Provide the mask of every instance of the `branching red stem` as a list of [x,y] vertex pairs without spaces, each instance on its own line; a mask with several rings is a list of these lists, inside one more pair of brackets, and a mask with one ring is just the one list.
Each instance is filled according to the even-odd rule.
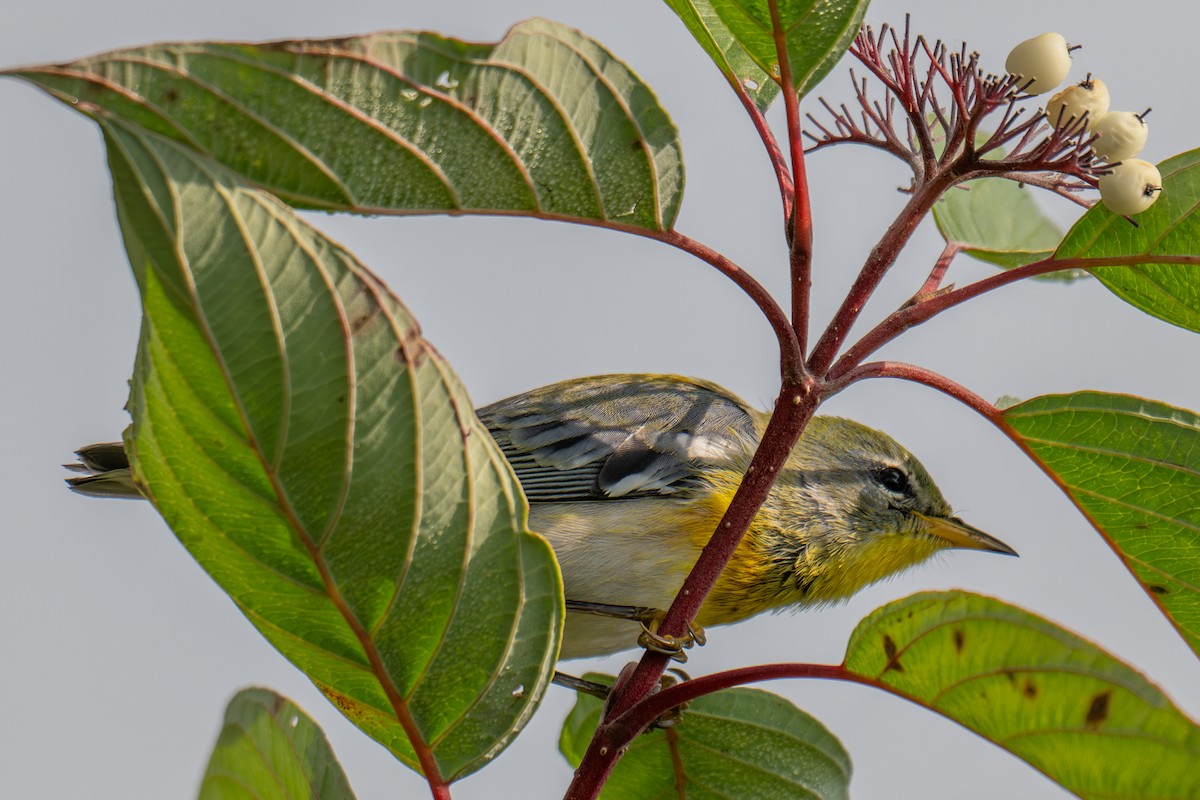
[[872,251],[846,297],[813,350],[808,362],[809,370],[816,375],[825,374],[863,308],[925,215],[932,207],[937,198],[951,185],[951,181],[947,179],[928,183],[917,190]]
[[[832,138],[818,139],[807,133],[802,134],[812,140],[813,144],[804,150],[806,154],[811,154],[827,147],[839,144],[859,144],[874,148],[897,157],[907,163],[911,163],[912,157],[908,149],[901,145],[887,141],[882,141],[858,131],[841,138]],[[821,131],[828,133],[822,126],[818,126]]]
[[942,253],[938,258],[924,284],[914,295],[911,303],[915,304],[928,299],[940,289],[946,273],[953,260],[965,247],[959,242],[947,242]]
[[968,285],[920,300],[896,311],[865,335],[845,353],[827,373],[829,381],[837,382],[864,361],[866,357],[911,328],[923,323],[943,311],[977,296],[1021,280],[1062,270],[1115,268],[1153,263],[1191,265],[1200,265],[1200,256],[1168,255],[1136,255],[1116,257],[1046,259],[994,274]]
[[1041,188],[1054,193],[1086,209],[1090,209],[1095,202],[1079,196],[1078,192],[1090,188],[1094,188],[1091,183],[1082,179],[1074,181],[1066,179],[1060,174],[1048,172],[1042,173],[1031,173],[1022,171],[997,173],[995,177],[1001,177],[1018,183]]
[[[859,315],[937,198],[959,182],[989,175],[1009,177],[1066,194],[1093,180],[1097,165],[1081,129],[1053,129],[1035,144],[1034,138],[1047,128],[1041,114],[1018,123],[1012,80],[984,76],[966,50],[948,57],[946,46],[913,39],[906,23],[902,42],[887,26],[876,36],[867,28],[850,49],[890,91],[886,106],[869,100],[856,81],[856,96],[862,112],[862,128],[844,104],[836,111],[825,101],[835,132],[812,120],[825,137],[814,148],[841,141],[864,142],[900,155],[904,149],[894,125],[893,108],[898,103],[907,117],[910,148],[906,157],[915,172],[911,198],[871,252],[847,296],[805,362],[811,279],[812,223],[799,110],[782,20],[776,0],[768,0],[787,120],[790,168],[764,117],[744,87],[729,78],[769,153],[783,200],[790,257],[792,303],[790,319],[757,281],[716,251],[674,231],[654,231],[605,222],[598,225],[659,240],[697,256],[730,278],[765,313],[779,341],[782,388],[760,445],[730,505],[659,626],[661,635],[680,636],[694,619],[769,492],[801,432],[823,400],[859,380],[880,377],[900,378],[929,386],[964,403],[1001,428],[1006,427],[1001,410],[978,395],[942,375],[912,364],[887,361],[862,363],[872,352],[913,326],[958,303],[1017,280],[1057,270],[1145,263],[1200,263],[1200,256],[1046,260],[995,275],[958,290],[941,290],[945,274],[961,245],[949,243],[910,303],[886,318],[834,363]],[[824,677],[881,685],[840,666],[787,664],[748,668],[695,679],[658,691],[669,658],[647,651],[636,665],[629,665],[614,687],[606,711],[565,797],[574,800],[595,799],[624,749],[649,723],[670,708],[707,692],[750,681],[787,677]],[[978,125],[985,115],[1004,107],[1000,129],[977,147]],[[938,103],[933,86],[940,80],[953,92],[953,104],[946,110]],[[1003,145],[1011,149],[1003,159],[983,160],[979,155]],[[889,36],[894,47],[885,56],[879,52],[879,43]],[[927,67],[917,68],[918,55],[929,58]],[[934,147],[945,133],[944,148]]]

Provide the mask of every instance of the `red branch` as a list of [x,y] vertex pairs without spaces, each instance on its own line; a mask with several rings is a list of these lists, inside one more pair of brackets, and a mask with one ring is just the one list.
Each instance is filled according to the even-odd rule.
[[779,71],[779,78],[784,99],[793,176],[794,198],[792,214],[786,222],[786,232],[789,245],[792,306],[792,327],[796,332],[802,352],[807,350],[807,335],[811,289],[811,260],[813,236],[811,207],[807,181],[800,121],[798,93],[794,83],[787,46],[786,32],[776,0],[768,0]]
[[794,184],[781,149],[763,114],[740,82],[732,74],[726,74],[727,80],[750,117],[771,161],[780,190],[785,220],[790,219],[793,211]]
[[826,388],[827,396],[835,393],[860,380],[871,378],[900,378],[929,386],[963,403],[994,423],[1002,417],[1002,413],[997,407],[980,396],[957,383],[937,373],[925,368],[901,362],[880,361],[867,363],[850,370],[844,378],[838,381],[829,383]]
[[938,258],[924,284],[914,295],[911,303],[915,304],[931,298],[939,292],[946,273],[954,259],[966,246],[960,243],[951,241],[946,243],[942,253]]
[[[921,299],[919,292],[914,302],[895,312],[880,323],[849,349],[827,373],[829,379],[836,382],[864,361],[866,357],[911,328],[921,324],[945,310],[980,295],[1018,281],[1063,270],[1116,268],[1152,264],[1200,265],[1200,256],[1180,255],[1143,255],[1134,256],[1046,259],[997,273],[963,287]],[[943,259],[950,249],[948,244]],[[939,269],[935,264],[934,273]]]
[[[1160,596],[1151,591],[1125,552],[1074,494],[1061,477],[1051,469],[1007,420],[1003,411],[964,387],[942,376],[922,368],[895,362],[877,362],[863,365],[850,371],[845,378],[829,385],[830,390],[837,391],[855,381],[875,377],[889,377],[909,380],[929,386],[961,402],[981,414],[1032,461],[1077,509],[1123,564],[1164,616],[1183,637],[1187,635],[1176,616],[1167,609]],[[836,677],[870,684],[923,704],[886,685],[848,673],[844,675],[830,674],[826,677]],[[687,700],[678,699],[680,695],[672,693],[662,700],[657,694],[648,701],[658,706],[667,702],[674,702],[659,714]],[[682,684],[664,689],[660,696],[693,682],[689,681]],[[695,696],[705,693],[693,688],[686,693]],[[809,666],[782,664],[773,668],[802,667]],[[747,680],[764,680],[770,677],[751,677]],[[778,677],[807,677],[799,674]],[[824,667],[821,669],[835,671],[837,667]],[[709,678],[720,679],[720,672]],[[1187,263],[1198,263],[1199,258]]]
[[802,678],[830,679],[864,683],[871,685],[875,683],[846,669],[843,665],[832,665],[793,663],[779,663],[753,666],[725,671],[690,679],[665,688],[645,699],[618,721],[631,726],[646,726],[671,710],[705,695],[744,684],[772,680]]
[[809,370],[818,375],[825,374],[862,310],[922,220],[942,193],[952,185],[953,179],[945,178],[925,184],[917,190],[869,255],[862,269],[843,302],[817,343],[808,362]]

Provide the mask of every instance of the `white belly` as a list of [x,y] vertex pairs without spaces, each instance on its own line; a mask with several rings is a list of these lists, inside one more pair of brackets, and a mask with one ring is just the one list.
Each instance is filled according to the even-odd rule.
[[[627,606],[643,606],[666,610],[699,554],[687,532],[659,524],[666,518],[677,516],[676,501],[635,500],[588,503],[539,504],[531,507],[530,528],[546,537],[554,549],[562,570],[566,599]],[[603,655],[636,646],[641,629],[639,623],[586,614],[568,613],[560,657],[564,659]],[[647,512],[632,519],[625,502],[634,502]]]

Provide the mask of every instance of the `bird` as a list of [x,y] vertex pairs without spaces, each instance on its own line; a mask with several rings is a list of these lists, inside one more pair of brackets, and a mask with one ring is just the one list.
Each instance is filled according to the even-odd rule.
[[[676,594],[731,501],[771,417],[715,383],[676,375],[620,374],[566,380],[484,406],[476,411],[512,468],[529,503],[529,528],[548,539],[560,564],[568,610],[559,656],[561,660],[608,655],[640,644],[677,655],[693,642],[658,638],[652,627]],[[734,623],[767,611],[824,606],[845,601],[860,590],[953,547],[1017,556],[1010,546],[958,518],[922,463],[889,435],[849,419],[820,415],[812,417],[781,469],[776,482],[697,616],[693,639],[705,628]],[[81,447],[70,488],[87,496],[140,497],[120,442]]]

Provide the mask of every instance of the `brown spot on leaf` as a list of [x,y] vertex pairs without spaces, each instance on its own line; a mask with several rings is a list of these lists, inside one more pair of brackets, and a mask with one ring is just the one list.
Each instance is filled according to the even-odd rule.
[[358,334],[371,322],[378,316],[381,310],[377,305],[369,311],[356,317],[350,322],[351,334]]
[[953,632],[953,639],[956,652],[961,654],[963,650],[965,642],[965,636],[962,629],[955,629]]
[[1023,690],[1024,695],[1031,700],[1036,699],[1038,692],[1037,686],[1030,680],[1027,680],[1024,685]]
[[328,700],[344,712],[352,711],[355,707],[355,703],[347,697],[327,687],[321,686],[319,688]]
[[396,348],[395,357],[398,363],[411,365],[415,369],[421,367],[429,356],[427,349],[421,346],[409,347],[402,345]]
[[173,88],[168,88],[164,93],[164,101],[171,103],[176,102],[179,98],[179,94],[177,90]]
[[1147,587],[1150,592],[1159,595],[1165,595],[1170,593],[1170,590],[1164,586],[1156,584],[1148,584]]
[[[424,341],[421,332],[421,328],[419,324],[414,321],[398,336],[399,340],[414,347],[424,349],[430,347],[429,343]],[[423,359],[419,355],[413,359],[418,362]]]
[[359,701],[335,691],[327,686],[317,684],[319,690],[346,716],[354,723],[364,722],[377,714],[373,714],[371,709]]
[[631,141],[630,149],[635,152],[640,151],[645,149],[645,144],[642,139],[638,138]]
[[1093,699],[1086,716],[1085,722],[1090,727],[1097,727],[1107,719],[1109,708],[1109,703],[1111,696],[1111,691],[1106,691],[1096,695]]
[[884,651],[888,661],[883,671],[886,672],[890,670],[894,670],[902,673],[904,669],[897,659],[897,648],[895,643],[889,635],[885,634],[883,638],[883,643]]

